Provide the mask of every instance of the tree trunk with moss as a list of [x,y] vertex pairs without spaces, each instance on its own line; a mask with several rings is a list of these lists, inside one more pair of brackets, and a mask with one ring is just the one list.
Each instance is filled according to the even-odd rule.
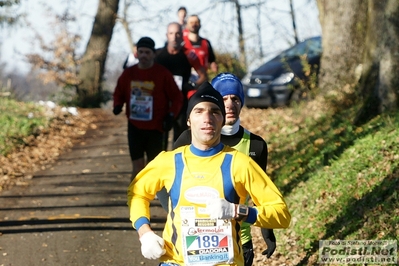
[[334,1],[324,0],[317,0],[323,36],[322,42],[323,48],[319,80],[319,85],[326,96],[334,96],[337,104],[347,105],[357,101],[361,101],[361,107],[354,122],[360,124],[383,112],[397,110],[399,106],[399,78],[397,74],[399,67],[399,13],[399,0],[369,0],[365,1],[351,0],[338,0]]
[[80,82],[77,88],[78,105],[84,107],[99,107],[101,103],[105,100],[102,88],[102,81],[105,70],[105,65],[109,44],[111,40],[114,27],[117,15],[119,0],[99,0],[99,4],[93,25],[93,29],[84,54],[82,60],[81,68],[79,74],[79,78]]

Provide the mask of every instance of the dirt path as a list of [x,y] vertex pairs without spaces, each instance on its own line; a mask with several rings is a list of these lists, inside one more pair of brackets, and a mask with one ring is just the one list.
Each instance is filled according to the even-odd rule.
[[[35,173],[32,179],[24,181],[25,186],[16,186],[0,193],[0,265],[80,265],[158,265],[155,261],[144,260],[140,252],[140,244],[128,218],[128,209],[126,203],[126,190],[130,181],[131,163],[128,153],[126,131],[126,119],[123,115],[116,117],[109,115],[109,117],[87,132],[81,142],[59,158],[52,167]],[[161,233],[166,214],[157,201],[153,201],[151,210],[154,229]]]

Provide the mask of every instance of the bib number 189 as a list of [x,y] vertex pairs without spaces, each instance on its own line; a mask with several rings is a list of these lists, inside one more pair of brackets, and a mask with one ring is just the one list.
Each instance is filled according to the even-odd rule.
[[219,246],[219,237],[216,235],[208,236],[210,235],[204,235],[206,236],[201,236],[197,237],[198,245],[199,248],[215,248]]

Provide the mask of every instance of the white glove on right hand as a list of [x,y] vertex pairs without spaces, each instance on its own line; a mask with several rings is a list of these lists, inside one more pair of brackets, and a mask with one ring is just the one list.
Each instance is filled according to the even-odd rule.
[[211,219],[231,219],[235,218],[235,210],[236,208],[234,203],[229,202],[223,198],[219,198],[217,199],[213,199],[208,201],[206,207],[206,211],[210,216]]
[[154,260],[159,258],[167,252],[164,248],[164,239],[155,234],[153,231],[150,231],[145,233],[140,237],[141,247],[141,252],[142,254],[145,258]]

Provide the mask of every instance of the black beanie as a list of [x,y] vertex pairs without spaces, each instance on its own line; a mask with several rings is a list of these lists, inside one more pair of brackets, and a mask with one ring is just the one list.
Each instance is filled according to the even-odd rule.
[[191,112],[195,105],[196,105],[201,102],[210,102],[216,104],[220,109],[222,113],[224,121],[226,115],[224,102],[223,98],[219,92],[215,90],[209,82],[203,82],[199,87],[195,93],[191,96],[188,102],[187,113],[187,120],[189,117]]
[[149,37],[143,37],[140,39],[139,40],[136,45],[137,47],[137,49],[141,47],[149,48],[150,49],[154,51],[155,53],[155,42]]

